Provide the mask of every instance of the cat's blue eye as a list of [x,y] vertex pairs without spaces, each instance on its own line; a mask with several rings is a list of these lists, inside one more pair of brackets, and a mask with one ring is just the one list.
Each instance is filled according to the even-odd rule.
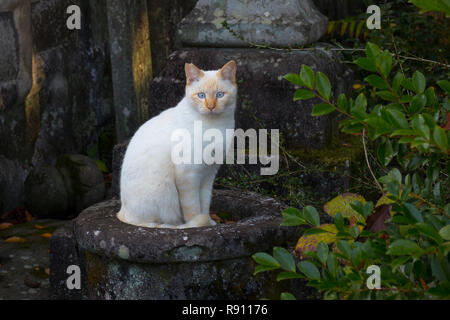
[[198,97],[201,99],[205,99],[206,98],[206,94],[202,92],[200,93],[198,93]]
[[217,92],[216,97],[219,98],[223,98],[225,94],[224,92]]

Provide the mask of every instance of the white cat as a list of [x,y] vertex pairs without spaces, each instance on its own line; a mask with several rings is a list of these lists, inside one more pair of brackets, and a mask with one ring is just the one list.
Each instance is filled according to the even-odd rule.
[[[201,121],[203,130],[214,128],[220,130],[222,137],[226,137],[226,129],[234,129],[234,117],[237,93],[236,78],[236,62],[230,61],[218,71],[203,71],[192,64],[185,64],[186,80],[186,95],[176,107],[167,110],[143,124],[130,141],[123,162],[121,176],[121,198],[122,206],[117,216],[121,221],[130,224],[147,227],[174,228],[189,228],[216,225],[209,215],[209,210],[214,180],[220,164],[185,164],[175,165],[171,158],[173,143],[170,138],[176,129],[187,129],[194,138],[194,122]],[[230,144],[227,139],[225,151],[229,148]]]

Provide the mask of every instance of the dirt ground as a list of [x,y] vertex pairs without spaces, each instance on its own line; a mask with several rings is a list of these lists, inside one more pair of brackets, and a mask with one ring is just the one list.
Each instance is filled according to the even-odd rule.
[[55,220],[34,220],[25,223],[9,226],[2,226],[6,229],[0,230],[0,300],[44,300],[50,298],[49,270],[50,265],[49,260],[49,254],[50,236],[57,228],[63,225],[67,221]]

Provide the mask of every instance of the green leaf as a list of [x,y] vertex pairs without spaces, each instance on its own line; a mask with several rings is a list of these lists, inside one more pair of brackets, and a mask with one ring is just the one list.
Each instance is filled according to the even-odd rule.
[[373,74],[365,78],[365,81],[369,83],[371,85],[378,89],[382,89],[385,90],[389,89],[388,85],[385,82],[380,76]]
[[380,162],[385,166],[387,166],[392,160],[394,156],[394,152],[390,140],[387,140],[386,143],[380,143],[377,150],[377,155]]
[[412,99],[411,104],[409,110],[410,113],[415,113],[419,112],[426,106],[427,100],[425,95],[423,94],[418,94]]
[[438,86],[444,91],[448,94],[450,94],[450,81],[446,80],[439,80],[441,81],[437,81]]
[[417,223],[415,226],[419,231],[422,234],[426,236],[431,239],[439,245],[443,244],[443,240],[439,234],[431,225],[424,223]]
[[379,97],[386,101],[397,101],[397,99],[394,94],[390,91],[380,91],[376,93]]
[[349,258],[351,257],[352,250],[349,243],[345,240],[339,240],[337,244],[337,246],[340,252],[345,256]]
[[396,181],[392,181],[388,183],[386,187],[390,194],[396,198],[399,198],[400,187],[401,187],[399,183]]
[[366,56],[370,59],[374,59],[378,57],[381,53],[379,46],[371,42],[368,42],[366,45],[365,50]]
[[328,254],[327,259],[327,267],[330,273],[334,276],[336,275],[338,265],[337,264],[337,259],[334,253],[332,252]]
[[317,267],[312,263],[308,261],[301,261],[298,265],[298,269],[306,276],[311,279],[318,280],[320,279],[320,273]]
[[[412,91],[414,91],[414,87],[411,79],[410,78],[407,78],[403,79],[403,80],[401,85],[406,89]],[[406,97],[408,97],[407,95]]]
[[384,51],[382,55],[379,56],[380,62],[379,66],[381,72],[385,78],[388,78],[392,68],[392,56],[389,51]]
[[424,119],[422,115],[421,114],[414,116],[412,123],[413,128],[421,135],[428,140],[429,138],[430,140],[430,130],[426,124]]
[[421,213],[416,207],[416,206],[410,203],[405,203],[403,207],[403,211],[407,217],[408,217],[412,219],[417,222],[423,222],[423,217]]
[[331,96],[331,84],[327,76],[321,72],[317,72],[317,80],[316,87],[320,95],[326,99],[327,100],[329,100]]
[[358,247],[357,247],[352,250],[351,259],[352,264],[356,267],[358,267],[361,263],[363,259],[363,255],[362,250]]
[[345,112],[349,110],[349,104],[346,95],[342,93],[342,94],[339,95],[337,102],[338,106],[341,110],[345,111]]
[[438,280],[442,282],[446,282],[447,281],[447,277],[439,261],[436,256],[431,256],[431,267],[433,276],[437,278]]
[[416,134],[417,133],[413,130],[409,129],[399,129],[401,130],[396,130],[392,132],[391,136],[415,136]]
[[448,139],[445,130],[438,126],[436,126],[433,133],[433,138],[437,145],[442,148],[444,149],[448,149],[449,147]]
[[283,78],[292,83],[299,86],[303,86],[303,84],[298,74],[292,73],[286,74]]
[[426,102],[427,100],[426,105],[431,106],[435,103],[435,92],[434,87],[429,87],[425,92]]
[[293,208],[286,208],[282,213],[282,215],[284,219],[281,225],[284,226],[297,226],[301,225],[306,224],[306,222],[303,217],[299,209]]
[[326,262],[328,257],[329,249],[328,245],[323,242],[322,242],[318,245],[316,253],[319,259],[322,263],[324,263]]
[[293,272],[282,272],[277,276],[277,280],[278,282],[283,280],[296,279],[304,279],[304,276],[300,274]]
[[404,113],[400,111],[391,109],[387,110],[386,111],[386,112],[390,121],[396,128],[403,129],[408,129],[410,128],[409,125],[408,121],[407,121]]
[[414,90],[417,94],[422,93],[425,91],[426,85],[426,81],[425,77],[420,71],[416,71],[413,76],[412,81],[412,85],[413,83]]
[[393,80],[392,87],[395,91],[397,91],[399,90],[404,79],[404,77],[402,73],[398,72],[394,78]]
[[428,291],[429,294],[436,296],[442,299],[446,299],[446,300],[450,299],[450,282],[442,282],[436,287],[430,288]]
[[317,211],[314,207],[310,206],[306,206],[303,210],[303,215],[307,221],[311,224],[316,227],[320,226],[320,219],[319,215]]
[[312,113],[312,116],[322,116],[330,113],[336,110],[335,109],[332,105],[330,105],[325,103],[321,103],[314,106]]
[[372,72],[377,72],[377,69],[375,64],[374,61],[368,58],[361,57],[363,58],[358,58],[358,59],[354,61],[354,63],[364,70]]
[[432,11],[436,11],[445,13],[447,17],[450,16],[450,1],[446,0],[411,0],[409,1],[418,7],[423,11],[425,12]]
[[296,300],[294,296],[290,293],[284,292],[282,293],[281,294],[280,299],[283,300]]
[[314,79],[315,75],[313,70],[308,66],[303,64],[300,73],[300,78],[304,85],[306,87],[310,89],[314,89]]
[[404,255],[419,255],[423,253],[423,251],[415,242],[408,240],[404,239],[400,239],[395,241],[389,245],[388,249],[387,254],[395,255],[399,256]]
[[270,271],[274,270],[279,269],[279,267],[271,266],[257,265],[255,268],[253,275],[255,275],[262,272]]
[[252,256],[253,260],[259,264],[263,266],[267,266],[276,268],[280,267],[280,263],[274,258],[270,255],[266,253],[262,252],[261,252],[253,255]]
[[308,90],[304,89],[298,89],[300,90],[296,90],[294,96],[294,101],[303,100],[307,100],[315,97],[315,94],[312,92]]
[[448,241],[449,239],[450,241],[450,225],[448,225],[440,229],[439,234],[443,239]]
[[355,239],[359,236],[360,232],[360,230],[358,226],[355,225],[351,227],[349,231],[350,231],[351,236]]
[[274,257],[282,268],[287,271],[295,272],[295,263],[294,259],[290,253],[285,249],[281,247],[274,247],[273,251],[273,255]]

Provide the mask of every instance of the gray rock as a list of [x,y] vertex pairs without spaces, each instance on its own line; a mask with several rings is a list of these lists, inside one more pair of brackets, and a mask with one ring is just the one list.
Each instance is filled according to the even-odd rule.
[[239,94],[236,115],[236,128],[249,129],[279,129],[287,148],[303,147],[317,149],[326,147],[330,142],[333,135],[337,133],[335,123],[335,115],[320,117],[311,117],[313,105],[320,102],[316,99],[294,102],[293,97],[296,87],[282,78],[286,74],[299,71],[302,64],[308,65],[315,70],[325,73],[330,79],[336,97],[341,93],[350,90],[353,76],[352,71],[346,66],[340,62],[340,55],[323,50],[284,52],[268,50],[244,49],[235,49],[193,48],[178,51],[170,55],[163,71],[152,81],[150,89],[152,105],[150,112],[150,117],[154,117],[164,110],[174,106],[182,99],[185,93],[185,79],[184,66],[185,62],[191,62],[206,70],[215,70],[231,59],[236,60],[238,67]]
[[72,212],[78,213],[82,210],[94,204],[103,200],[105,195],[105,185],[103,175],[94,160],[86,156],[80,155],[62,155],[57,162],[57,168],[62,175],[70,198],[70,207]]
[[29,211],[33,214],[41,218],[56,218],[63,219],[78,213],[85,208],[104,199],[105,193],[105,187],[103,175],[94,160],[82,155],[63,155],[58,161],[57,166],[52,166],[38,167],[33,169],[25,181],[25,202]]
[[[261,0],[257,1],[235,0],[222,1],[206,0],[199,0],[196,6],[186,18],[180,23],[179,34],[181,41],[187,46],[239,47],[249,47],[248,41],[260,45],[279,46],[283,47],[309,44],[317,41],[327,31],[328,19],[318,11],[310,0]],[[226,21],[230,28],[247,41],[244,41],[234,35],[221,24]]]
[[31,214],[41,218],[65,218],[70,208],[69,197],[64,180],[57,168],[51,166],[34,168],[25,181],[25,201],[27,208]]

